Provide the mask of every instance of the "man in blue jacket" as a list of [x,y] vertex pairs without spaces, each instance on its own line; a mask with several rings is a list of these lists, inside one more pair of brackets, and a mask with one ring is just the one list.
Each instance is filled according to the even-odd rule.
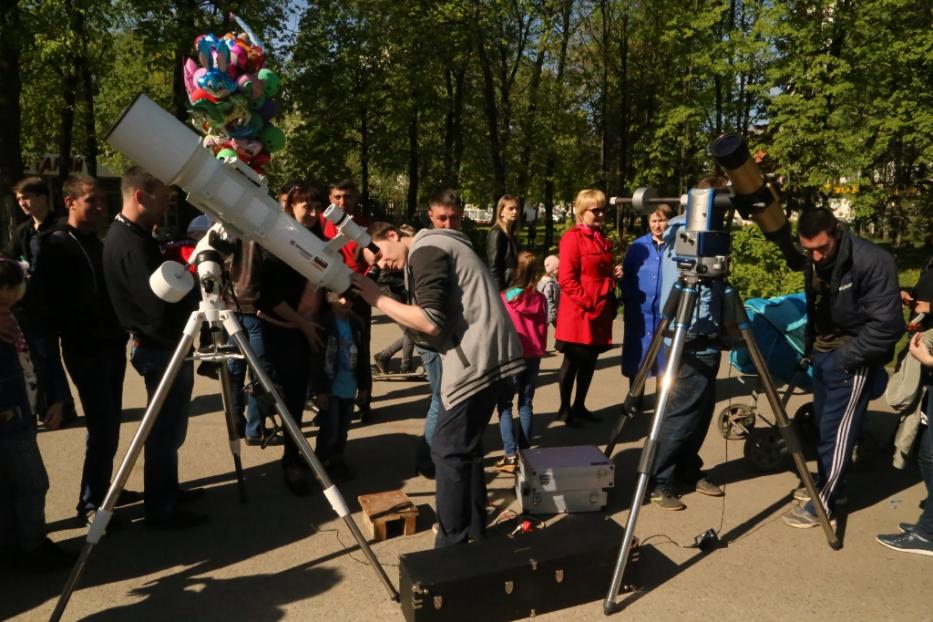
[[[808,311],[808,350],[812,358],[814,393],[813,407],[819,430],[817,489],[828,514],[832,513],[851,459],[853,446],[859,436],[869,400],[881,394],[887,378],[883,365],[892,358],[896,343],[905,329],[895,263],[892,257],[881,248],[852,234],[827,208],[817,208],[802,212],[798,224],[799,241],[808,256],[805,271],[805,285]],[[803,488],[795,492],[795,498],[806,503],[784,514],[783,521],[792,527],[807,528],[818,525],[813,505]]]

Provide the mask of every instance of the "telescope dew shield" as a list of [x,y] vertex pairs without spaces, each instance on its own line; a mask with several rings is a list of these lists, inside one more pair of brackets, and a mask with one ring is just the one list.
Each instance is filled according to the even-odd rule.
[[746,141],[741,137],[733,133],[726,133],[714,140],[709,149],[711,156],[721,166],[732,183],[736,206],[743,212],[743,216],[749,216],[759,226],[767,237],[778,233],[787,223],[785,214],[780,204],[780,198],[774,188],[768,183],[751,157]]
[[106,137],[107,142],[166,184],[179,186],[188,192],[187,200],[199,209],[227,225],[243,238],[255,241],[315,284],[339,292],[350,289],[350,271],[342,261],[336,249],[328,246],[282,211],[278,203],[270,197],[261,178],[240,160],[230,163],[219,160],[207,149],[202,147],[196,134],[145,95],[140,93],[123,113]]

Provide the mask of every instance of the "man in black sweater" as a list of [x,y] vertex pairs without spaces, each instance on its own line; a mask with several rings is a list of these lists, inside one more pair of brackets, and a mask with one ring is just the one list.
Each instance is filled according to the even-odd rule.
[[[830,515],[834,510],[851,460],[852,450],[860,433],[869,401],[881,395],[887,380],[884,364],[892,358],[896,342],[905,330],[895,262],[883,249],[853,234],[826,208],[815,208],[803,212],[798,222],[798,234],[801,245],[806,252],[805,281],[808,320],[807,333],[807,352],[812,358],[814,396],[813,407],[819,431],[817,488],[820,500]],[[791,510],[782,517],[785,524],[799,529],[818,526],[813,502],[804,489],[798,489],[793,496],[804,504]]]
[[[144,379],[150,404],[196,301],[190,296],[175,304],[166,303],[156,296],[149,287],[149,276],[164,261],[158,243],[151,235],[154,227],[162,221],[168,206],[168,187],[139,167],[131,167],[122,178],[123,207],[110,228],[103,247],[104,276],[117,317],[132,339],[130,359],[133,366]],[[155,528],[182,529],[196,526],[208,520],[206,516],[182,509],[178,506],[192,497],[193,491],[180,491],[178,483],[178,450],[185,440],[189,406],[193,385],[193,365],[186,360],[180,368],[151,430],[145,446],[145,507],[147,524]]]
[[[64,203],[68,212],[67,221],[56,225],[40,234],[40,249],[31,284],[32,294],[28,312],[40,327],[42,338],[50,350],[59,338],[65,364],[77,389],[85,415],[87,435],[84,467],[76,510],[80,524],[86,524],[92,512],[101,505],[109,487],[119,437],[127,335],[119,325],[108,294],[103,272],[103,245],[97,235],[97,228],[104,213],[103,195],[93,178],[82,175],[71,175],[63,186]],[[54,368],[52,375],[59,378],[63,375],[58,357],[51,357],[48,362]],[[139,493],[125,492],[123,502],[139,500]]]

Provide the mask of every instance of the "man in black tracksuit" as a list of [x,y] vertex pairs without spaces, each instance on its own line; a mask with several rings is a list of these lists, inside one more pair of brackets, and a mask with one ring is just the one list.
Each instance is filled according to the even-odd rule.
[[[901,306],[896,267],[893,258],[881,248],[853,234],[836,220],[832,212],[823,207],[803,212],[798,223],[799,241],[809,257],[805,269],[805,283],[808,311],[808,350],[812,359],[814,390],[814,411],[819,431],[819,471],[816,483],[821,500],[828,513],[832,513],[850,461],[853,447],[860,433],[869,400],[880,396],[888,377],[882,366],[891,359],[897,341],[905,329]],[[812,503],[799,489],[794,496],[807,503],[786,513],[782,519],[790,526],[804,528],[818,525]]]
[[[73,175],[66,180],[63,188],[64,200],[68,213],[67,220],[40,234],[40,253],[36,263],[31,285],[32,294],[27,311],[41,327],[42,337],[51,349],[59,337],[65,365],[78,391],[85,415],[87,430],[85,458],[77,508],[78,519],[83,525],[94,510],[102,504],[110,483],[113,461],[117,449],[122,408],[122,397],[126,360],[125,353],[127,334],[120,326],[109,297],[103,273],[103,245],[97,234],[97,227],[104,212],[103,195],[92,177]],[[49,364],[56,367],[54,374],[62,374],[58,357],[50,357]]]

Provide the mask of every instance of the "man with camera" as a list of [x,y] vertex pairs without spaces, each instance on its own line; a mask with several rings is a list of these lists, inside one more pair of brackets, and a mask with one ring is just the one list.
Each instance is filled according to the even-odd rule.
[[[156,297],[149,285],[149,276],[161,265],[163,258],[158,243],[152,235],[153,228],[163,220],[168,206],[168,187],[140,167],[134,166],[125,173],[121,182],[123,201],[122,211],[113,222],[104,244],[104,274],[118,319],[132,337],[131,364],[144,379],[149,404],[168,366],[195,302],[192,295],[173,305]],[[150,527],[165,529],[185,529],[199,525],[208,520],[206,516],[178,507],[196,496],[196,491],[180,491],[178,480],[178,450],[184,442],[194,379],[192,361],[185,361],[181,366],[146,441],[144,478],[146,520]]]
[[[882,393],[888,375],[882,366],[892,358],[896,343],[905,330],[895,262],[883,249],[855,235],[838,221],[828,208],[816,208],[803,211],[798,222],[798,238],[807,256],[804,272],[808,314],[807,349],[812,358],[814,394],[813,406],[819,432],[818,457],[818,477],[815,482],[822,503],[831,516],[839,497],[854,445],[859,436],[869,401]],[[798,489],[793,496],[806,503],[786,513],[782,518],[790,526],[800,528],[814,527],[818,524],[814,508],[805,489]]]

